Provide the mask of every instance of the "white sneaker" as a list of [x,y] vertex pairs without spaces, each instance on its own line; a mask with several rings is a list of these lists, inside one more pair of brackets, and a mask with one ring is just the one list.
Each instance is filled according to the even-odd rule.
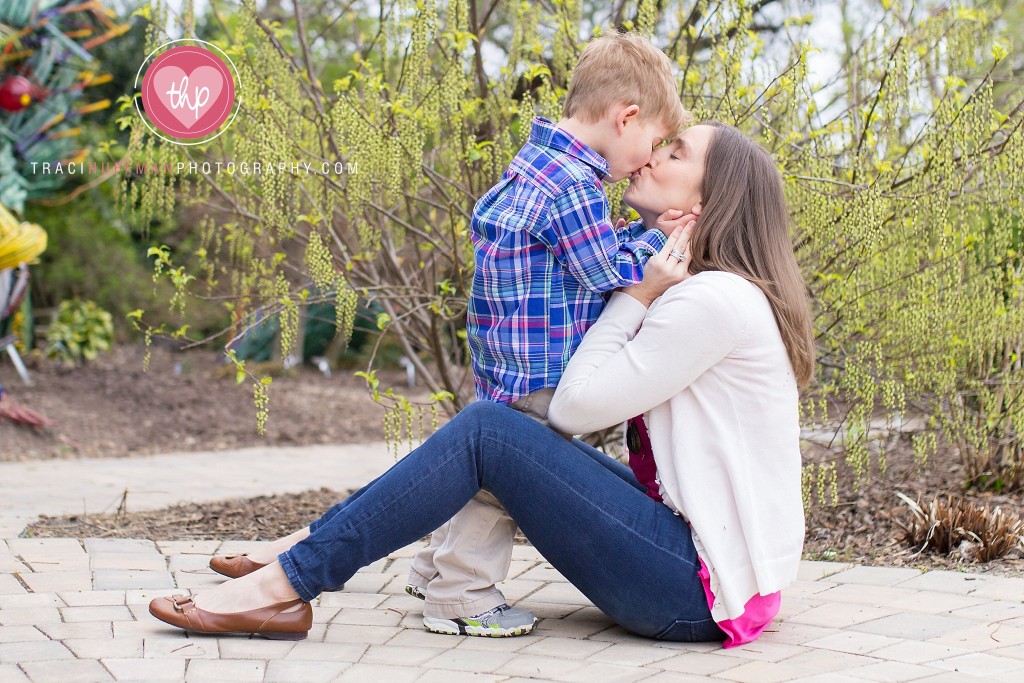
[[452,619],[425,617],[423,621],[425,628],[432,632],[442,634],[493,637],[507,637],[523,635],[533,630],[537,620],[531,612],[504,604],[474,617],[460,617]]

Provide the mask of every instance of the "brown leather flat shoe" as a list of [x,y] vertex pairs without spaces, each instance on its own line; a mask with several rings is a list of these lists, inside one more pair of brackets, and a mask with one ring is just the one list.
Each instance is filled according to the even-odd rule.
[[267,565],[251,561],[245,554],[232,556],[216,556],[210,559],[209,566],[213,571],[231,578],[238,578],[249,574]]
[[[192,600],[192,596],[176,595],[177,596],[154,598],[149,605],[150,613],[159,620],[194,633],[222,635],[257,635],[274,640],[301,640],[306,638],[312,625],[312,606],[298,599],[244,612],[221,614],[209,612],[197,607]],[[302,608],[290,612],[284,611],[298,605]]]

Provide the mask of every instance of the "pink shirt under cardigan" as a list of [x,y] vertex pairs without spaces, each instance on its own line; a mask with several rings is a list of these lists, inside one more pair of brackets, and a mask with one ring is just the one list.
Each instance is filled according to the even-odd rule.
[[[723,644],[723,648],[732,648],[754,641],[772,621],[779,611],[781,603],[781,593],[777,592],[766,596],[756,594],[747,601],[743,614],[738,617],[717,622],[717,624],[728,637]],[[710,586],[710,574],[703,560],[698,557],[700,564],[698,575],[701,579],[709,609],[714,605],[715,598]]]

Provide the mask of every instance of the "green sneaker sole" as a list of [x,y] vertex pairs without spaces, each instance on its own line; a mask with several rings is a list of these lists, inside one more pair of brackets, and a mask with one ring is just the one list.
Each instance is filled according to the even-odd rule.
[[518,636],[530,633],[536,624],[536,620],[531,624],[505,629],[472,624],[462,619],[449,619],[424,617],[423,623],[425,628],[430,632],[447,635],[458,635],[482,637],[492,637],[497,638]]

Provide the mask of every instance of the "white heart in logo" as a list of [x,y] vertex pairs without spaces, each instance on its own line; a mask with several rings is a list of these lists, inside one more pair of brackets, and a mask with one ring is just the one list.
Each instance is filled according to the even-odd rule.
[[201,66],[187,74],[178,66],[164,66],[153,77],[154,89],[159,100],[186,129],[190,129],[216,104],[224,86],[223,74],[212,66]]

